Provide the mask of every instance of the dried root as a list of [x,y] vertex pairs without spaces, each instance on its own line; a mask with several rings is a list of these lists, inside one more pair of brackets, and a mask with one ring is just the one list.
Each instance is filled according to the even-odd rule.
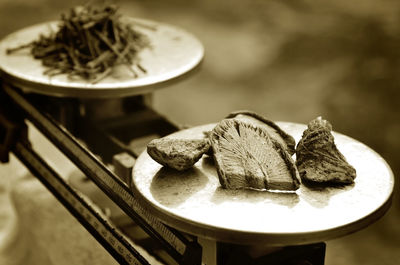
[[245,188],[275,190],[287,190],[292,191],[298,189],[300,184],[298,173],[293,160],[281,144],[268,134],[267,130],[236,119],[224,119],[213,130],[210,136],[210,139],[220,183],[222,187],[230,189],[240,189]]
[[163,137],[165,138],[156,139],[152,140],[147,146],[147,153],[157,162],[162,165],[181,171],[191,168],[202,156],[205,153],[210,149],[210,147],[208,139],[175,139],[169,138]]
[[254,112],[250,111],[236,111],[229,114],[226,118],[232,118],[237,119],[244,122],[249,123],[257,127],[260,127],[264,129],[268,132],[269,136],[273,138],[281,144],[290,155],[293,155],[295,152],[295,139],[280,128],[277,124],[270,120]]
[[336,147],[332,133],[331,134],[332,127],[330,123],[320,117],[318,117],[310,122],[307,129],[303,133],[302,137],[296,148],[296,164],[303,181],[315,183],[349,184],[353,183],[356,176],[356,171],[346,160],[342,153]]

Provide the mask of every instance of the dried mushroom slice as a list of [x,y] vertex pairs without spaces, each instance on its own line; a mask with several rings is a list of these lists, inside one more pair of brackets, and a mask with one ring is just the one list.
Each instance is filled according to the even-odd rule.
[[210,139],[220,183],[223,188],[232,189],[238,189],[247,188],[254,189],[281,190],[292,191],[298,189],[300,184],[298,173],[291,156],[287,153],[280,143],[273,138],[263,129],[235,119],[225,119],[216,125],[211,134]]
[[155,139],[148,143],[147,148],[147,152],[155,161],[164,166],[172,168],[181,171],[191,168],[202,156],[205,153],[210,149],[209,139],[178,139],[168,138],[164,137],[164,138]]
[[275,123],[256,113],[251,111],[247,111],[238,111],[230,113],[226,118],[234,118],[246,122],[253,124],[252,125],[261,127],[267,131],[269,135],[277,141],[283,146],[284,146],[289,154],[292,155],[295,153],[295,140],[292,136],[288,134],[283,130]]
[[319,117],[310,122],[307,129],[303,133],[302,137],[296,148],[296,164],[301,178],[306,182],[321,183],[344,184],[349,184],[353,183],[356,176],[356,171],[346,160],[342,153],[336,147],[332,133],[332,126],[329,122]]

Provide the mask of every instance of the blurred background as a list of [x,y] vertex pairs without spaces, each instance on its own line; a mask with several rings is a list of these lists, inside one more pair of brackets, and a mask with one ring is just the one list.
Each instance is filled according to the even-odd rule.
[[[329,0],[325,1],[295,0],[280,1],[276,0],[228,1],[194,0],[190,1],[176,0],[124,1],[113,1],[121,6],[120,12],[128,15],[165,22],[185,29],[197,36],[205,46],[205,57],[200,69],[196,74],[170,87],[154,92],[154,108],[179,124],[191,126],[218,121],[232,111],[242,109],[254,110],[272,120],[278,120],[305,123],[318,116],[322,116],[333,124],[334,130],[350,136],[373,148],[389,163],[397,180],[392,208],[381,220],[363,230],[348,236],[327,242],[326,265],[341,264],[400,264],[400,212],[398,176],[400,169],[400,2],[393,0]],[[0,37],[32,24],[58,19],[60,14],[75,5],[83,3],[87,1],[13,0],[0,0]]]

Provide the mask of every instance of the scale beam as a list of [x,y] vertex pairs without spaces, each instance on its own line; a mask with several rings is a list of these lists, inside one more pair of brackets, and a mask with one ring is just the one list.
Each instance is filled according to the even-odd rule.
[[[170,256],[180,264],[201,264],[201,247],[195,239],[187,237],[177,231],[166,226],[147,211],[138,201],[127,185],[123,182],[100,161],[86,148],[77,141],[72,135],[49,116],[41,112],[27,99],[16,88],[3,84],[3,90],[17,106],[21,109],[28,119],[84,173],[107,195],[130,217],[145,231],[153,238],[160,242]],[[100,243],[108,245],[112,245],[108,237],[113,233],[111,228],[106,235],[102,229],[107,229],[111,227],[102,226],[97,228],[93,225],[84,226],[92,233],[96,234]],[[45,179],[46,185],[49,189],[58,192],[56,196],[62,202],[68,201],[70,195],[75,199],[75,195],[59,192],[60,189],[66,190],[65,186],[59,182],[50,181]],[[35,162],[37,157],[24,146],[19,145],[18,154],[22,161],[29,162],[25,164],[30,167],[31,162]],[[86,205],[82,205],[78,209],[83,216],[82,223],[88,222],[86,214],[93,212]],[[31,168],[34,172],[39,169],[39,173],[50,175],[46,165],[39,168]],[[119,250],[120,244],[116,248],[106,248],[112,255],[117,255]],[[130,252],[129,258],[122,256],[126,263],[131,261],[127,260],[133,256],[132,249],[127,249],[122,253]],[[74,214],[74,208],[70,204],[67,208]],[[28,160],[21,155],[21,152],[28,156]],[[115,235],[113,241],[118,239]],[[120,242],[123,247],[124,242]],[[140,257],[137,261],[141,262]]]

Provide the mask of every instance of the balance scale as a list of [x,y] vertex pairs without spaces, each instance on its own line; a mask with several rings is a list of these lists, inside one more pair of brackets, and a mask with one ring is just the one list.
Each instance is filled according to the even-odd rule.
[[[211,158],[204,156],[190,171],[178,172],[164,168],[150,158],[144,150],[146,144],[151,138],[165,136],[181,138],[200,138],[204,131],[212,129],[215,123],[183,129],[152,109],[151,96],[156,89],[163,88],[196,72],[204,56],[204,48],[198,39],[190,33],[171,25],[147,20],[124,17],[125,21],[149,37],[152,47],[141,52],[141,64],[148,71],[136,77],[112,75],[95,84],[81,80],[70,80],[64,75],[49,77],[43,74],[44,69],[40,61],[33,59],[28,50],[6,55],[6,49],[27,43],[57,28],[57,21],[35,25],[10,34],[0,42],[1,97],[0,127],[3,131],[0,148],[1,162],[8,162],[9,152],[14,153],[25,165],[114,258],[121,264],[150,264],[118,228],[109,222],[55,171],[32,147],[27,138],[26,119],[32,124],[61,151],[109,198],[116,204],[128,219],[136,224],[161,246],[171,259],[163,261],[167,264],[288,264],[324,264],[325,246],[324,241],[346,235],[364,228],[382,217],[390,206],[394,184],[393,173],[381,156],[360,142],[334,131],[335,140],[339,149],[357,170],[357,177],[354,185],[342,188],[314,188],[303,185],[296,193],[280,193],[245,190],[225,190],[219,186],[217,174]],[[284,122],[276,123],[298,141],[306,125]]]

